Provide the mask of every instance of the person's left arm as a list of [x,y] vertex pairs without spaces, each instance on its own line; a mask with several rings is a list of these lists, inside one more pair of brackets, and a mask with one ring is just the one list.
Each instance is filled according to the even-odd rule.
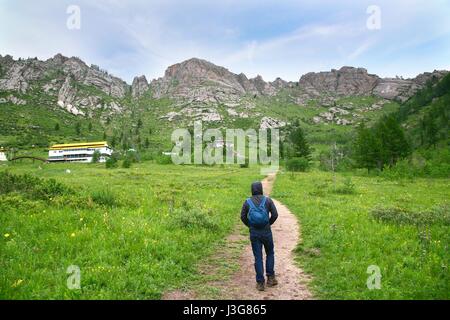
[[273,225],[278,218],[278,212],[276,207],[272,199],[268,198],[268,204],[269,208],[268,208],[271,215],[270,218],[269,223],[270,221],[270,225]]

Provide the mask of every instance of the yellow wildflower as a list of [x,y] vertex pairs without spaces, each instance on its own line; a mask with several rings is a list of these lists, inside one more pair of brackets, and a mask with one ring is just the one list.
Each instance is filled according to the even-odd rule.
[[23,283],[24,280],[20,279],[19,279],[13,283],[11,287],[15,288],[16,287],[20,285],[22,283]]

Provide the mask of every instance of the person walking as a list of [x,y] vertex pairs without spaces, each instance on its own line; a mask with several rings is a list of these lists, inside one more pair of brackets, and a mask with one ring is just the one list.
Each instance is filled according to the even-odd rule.
[[266,283],[264,275],[264,265],[262,248],[264,248],[266,255],[266,265],[267,287],[272,287],[278,284],[275,274],[275,266],[274,245],[271,227],[278,218],[278,213],[273,201],[268,197],[264,196],[263,191],[263,187],[261,182],[256,182],[251,185],[252,197],[248,198],[243,204],[241,212],[241,220],[250,229],[250,239],[255,260],[256,284],[257,290],[261,291],[265,290]]

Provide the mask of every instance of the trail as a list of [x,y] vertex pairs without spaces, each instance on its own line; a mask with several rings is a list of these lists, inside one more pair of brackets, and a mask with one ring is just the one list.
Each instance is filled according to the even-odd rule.
[[[217,253],[216,264],[224,259],[234,259],[228,252],[240,244],[243,246],[242,253],[234,260],[240,268],[224,279],[220,278],[212,281],[206,285],[215,290],[217,299],[244,300],[297,300],[314,299],[306,285],[310,279],[295,263],[293,251],[299,242],[300,230],[297,218],[290,212],[288,208],[278,201],[273,199],[280,217],[272,227],[275,249],[275,271],[279,283],[276,287],[268,288],[262,292],[257,291],[255,287],[254,259],[248,236],[243,235],[241,226],[227,239],[225,247]],[[187,291],[175,291],[166,293],[163,298],[167,300],[180,300],[207,299],[211,297],[195,288]],[[270,196],[276,175],[271,175],[262,181],[265,195]],[[220,271],[214,266],[204,266],[202,272],[210,275]]]

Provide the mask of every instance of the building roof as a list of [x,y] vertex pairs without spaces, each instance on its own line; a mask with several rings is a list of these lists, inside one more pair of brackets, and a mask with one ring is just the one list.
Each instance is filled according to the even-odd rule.
[[106,141],[101,141],[103,142],[87,142],[83,143],[65,144],[60,144],[54,145],[50,147],[50,150],[63,150],[70,149],[89,148],[96,148],[107,147],[108,145]]

